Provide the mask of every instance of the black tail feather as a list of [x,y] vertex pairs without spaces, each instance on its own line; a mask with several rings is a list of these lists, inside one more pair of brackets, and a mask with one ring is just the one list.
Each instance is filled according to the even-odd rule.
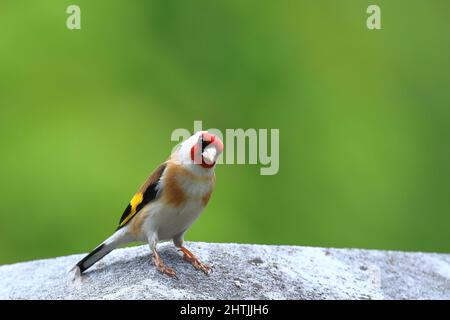
[[109,248],[104,244],[106,243],[102,243],[101,245],[96,248],[86,256],[80,261],[76,264],[79,268],[81,273],[82,273],[88,269],[98,261],[111,252],[114,248]]

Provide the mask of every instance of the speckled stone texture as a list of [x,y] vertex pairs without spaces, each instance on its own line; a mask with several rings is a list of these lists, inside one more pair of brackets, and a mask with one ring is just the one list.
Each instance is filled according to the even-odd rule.
[[142,246],[115,250],[87,272],[81,280],[73,281],[68,271],[83,255],[76,255],[0,266],[0,299],[450,299],[450,254],[416,253],[351,249],[335,249],[289,246],[200,243],[185,243],[189,248],[205,262],[214,265],[214,272],[208,276],[192,267],[171,244],[158,245],[163,261],[177,271],[178,279],[168,277],[159,273],[152,264],[148,246]]

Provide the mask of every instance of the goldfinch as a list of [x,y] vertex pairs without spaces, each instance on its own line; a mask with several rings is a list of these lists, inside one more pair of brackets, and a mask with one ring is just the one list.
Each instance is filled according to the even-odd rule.
[[215,174],[214,170],[217,159],[223,150],[223,143],[218,137],[205,131],[199,131],[184,141],[176,147],[168,160],[160,165],[151,175],[132,198],[122,215],[115,233],[98,246],[74,266],[75,274],[79,276],[103,257],[119,246],[131,242],[148,242],[153,256],[153,261],[157,269],[168,276],[176,276],[176,272],[171,268],[165,265],[157,251],[157,243],[172,240],[175,246],[183,253],[184,259],[188,261],[196,268],[207,274],[211,271],[211,267],[203,263],[183,245],[183,238],[186,231],[200,215],[207,205],[215,184]]

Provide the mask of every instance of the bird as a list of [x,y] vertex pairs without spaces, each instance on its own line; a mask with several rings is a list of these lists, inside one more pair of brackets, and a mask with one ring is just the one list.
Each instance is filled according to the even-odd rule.
[[132,242],[148,242],[151,251],[153,263],[160,272],[171,277],[176,277],[176,271],[164,263],[156,249],[159,242],[171,241],[183,254],[183,258],[190,263],[197,269],[209,274],[212,269],[209,265],[202,263],[199,258],[184,246],[184,234],[203,212],[209,201],[215,185],[215,172],[216,162],[225,147],[219,137],[207,131],[198,131],[175,147],[168,160],[159,165],[134,195],[122,214],[116,231],[75,265],[71,270],[78,278],[97,262],[117,247]]

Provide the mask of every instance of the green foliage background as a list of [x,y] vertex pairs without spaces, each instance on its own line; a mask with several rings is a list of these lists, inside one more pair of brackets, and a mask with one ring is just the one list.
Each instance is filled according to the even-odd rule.
[[[257,165],[222,165],[217,168],[218,184],[209,207],[187,235],[187,240],[434,251],[449,252],[450,234],[450,71],[450,2],[446,0],[360,1],[356,0],[282,1],[239,0],[203,1],[162,0],[158,1],[117,0],[37,1],[3,0],[0,5],[0,264],[88,251],[111,233],[131,196],[152,170],[167,157],[174,144],[169,136],[175,128],[192,128],[194,120],[203,120],[204,128],[280,128],[280,172],[273,176],[261,176]],[[381,5],[383,31],[369,31],[365,25],[367,5],[374,3]],[[82,31],[69,31],[66,27],[66,7],[75,2],[82,9]]]

